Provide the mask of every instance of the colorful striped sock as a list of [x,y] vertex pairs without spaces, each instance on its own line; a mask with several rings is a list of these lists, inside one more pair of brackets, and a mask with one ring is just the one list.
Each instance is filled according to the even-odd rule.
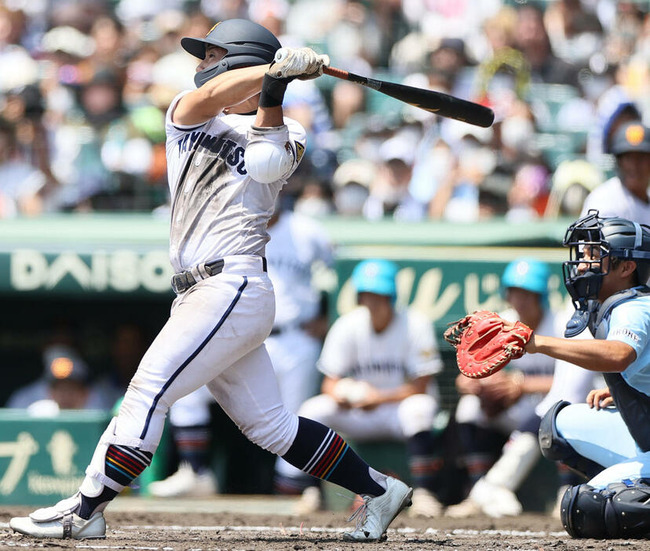
[[443,461],[434,436],[430,431],[424,431],[414,435],[407,440],[408,460],[411,479],[415,487],[423,487],[430,490],[434,490],[438,481],[439,475],[443,465]]
[[105,461],[105,475],[121,485],[127,487],[151,462],[153,453],[145,452],[130,446],[110,445],[107,451]]
[[383,494],[386,489],[376,480],[381,480],[385,477],[373,469],[354,452],[343,438],[334,431],[318,422],[300,417],[298,432],[290,449],[283,457],[286,461],[312,476],[337,484],[357,494],[377,496]]
[[210,451],[210,427],[207,425],[195,425],[197,426],[179,427],[173,427],[173,436],[176,446],[179,458],[179,462],[185,462],[189,463],[195,472],[200,472],[209,467]]

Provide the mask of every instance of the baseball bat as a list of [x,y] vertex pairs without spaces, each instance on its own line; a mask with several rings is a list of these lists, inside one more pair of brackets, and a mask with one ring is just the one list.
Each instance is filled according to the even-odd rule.
[[494,121],[494,113],[490,108],[440,92],[364,77],[338,68],[323,66],[323,73],[341,79],[360,84],[413,106],[438,115],[486,128],[491,126]]

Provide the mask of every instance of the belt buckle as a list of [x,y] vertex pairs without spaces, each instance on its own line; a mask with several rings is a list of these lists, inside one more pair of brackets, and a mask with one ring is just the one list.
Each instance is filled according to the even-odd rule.
[[186,291],[196,283],[192,277],[192,281],[188,277],[188,272],[184,271],[173,275],[171,280],[171,284],[172,288],[176,294],[180,294]]

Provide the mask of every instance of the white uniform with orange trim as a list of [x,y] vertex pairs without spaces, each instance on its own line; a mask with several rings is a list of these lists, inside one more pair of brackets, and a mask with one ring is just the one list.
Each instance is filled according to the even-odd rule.
[[[135,446],[144,451],[154,451],[159,443],[168,409],[175,401],[205,384],[224,410],[250,440],[273,453],[284,455],[297,434],[298,418],[283,406],[272,365],[263,343],[272,328],[275,311],[273,286],[266,272],[265,245],[269,238],[266,229],[278,194],[288,177],[297,167],[304,151],[305,131],[299,123],[285,118],[286,126],[270,129],[252,129],[253,116],[220,114],[203,124],[191,127],[174,125],[170,116],[182,94],[174,98],[166,117],[168,175],[171,198],[170,258],[176,272],[189,271],[196,283],[175,298],[169,319],[144,356],[122,404],[119,414],[102,438],[102,442]],[[263,184],[251,179],[243,156],[253,156],[260,151],[269,151],[269,147],[276,147],[293,159],[282,179]],[[204,264],[223,259],[223,271],[210,277]],[[92,461],[88,473],[102,480],[102,466]]]

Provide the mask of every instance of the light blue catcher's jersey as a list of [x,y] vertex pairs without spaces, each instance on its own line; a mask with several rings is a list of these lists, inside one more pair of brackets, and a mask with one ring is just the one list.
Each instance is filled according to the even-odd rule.
[[636,358],[621,375],[628,385],[650,396],[650,349],[648,345],[650,338],[650,295],[639,295],[616,305],[604,317],[597,330],[596,337],[624,342],[633,348],[636,353]]

